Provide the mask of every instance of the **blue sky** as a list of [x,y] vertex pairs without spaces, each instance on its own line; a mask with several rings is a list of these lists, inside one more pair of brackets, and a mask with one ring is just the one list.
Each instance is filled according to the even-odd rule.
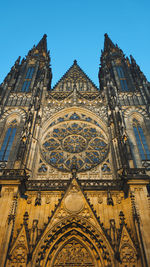
[[1,83],[14,63],[18,56],[24,57],[33,46],[38,43],[45,32],[47,34],[48,48],[50,51],[53,76],[53,85],[57,82],[72,64],[74,59],[77,59],[79,65],[93,81],[98,86],[98,74],[99,60],[104,41],[104,33],[108,33],[113,42],[118,44],[119,46],[128,57],[131,53],[134,57],[149,81],[150,79],[150,54],[149,50],[150,44],[150,0],[128,0],[124,1],[118,0],[53,0],[28,0],[24,1],[18,0],[6,0],[1,2],[0,13],[0,30],[1,34],[0,51],[0,81]]

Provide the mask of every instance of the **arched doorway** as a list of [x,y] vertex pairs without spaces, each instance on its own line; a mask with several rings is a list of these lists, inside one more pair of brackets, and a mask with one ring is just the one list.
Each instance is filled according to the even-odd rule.
[[82,217],[78,216],[70,216],[61,221],[55,225],[50,229],[47,232],[39,242],[37,247],[36,247],[33,255],[32,260],[31,266],[35,266],[37,267],[41,266],[50,267],[87,267],[97,267],[108,266],[106,267],[114,266],[114,258],[113,251],[109,243],[103,233],[98,231],[95,227]]

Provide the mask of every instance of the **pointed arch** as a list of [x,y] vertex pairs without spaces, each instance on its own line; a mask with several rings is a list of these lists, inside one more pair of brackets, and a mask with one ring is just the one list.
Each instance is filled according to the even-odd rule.
[[[96,257],[96,252],[87,244],[86,243],[88,242],[83,242],[81,235],[80,237],[77,231],[73,230],[72,229],[69,236],[61,239],[59,245],[55,251],[50,251],[48,256],[47,258],[46,267],[50,266],[57,267],[61,266],[62,267],[67,265],[69,266],[73,266],[70,264],[75,264],[80,267],[84,262],[84,266],[92,267],[96,267],[101,266],[101,264],[99,260],[99,256]],[[86,239],[85,236],[84,239]]]
[[129,107],[127,108],[123,111],[123,112],[125,120],[128,120],[133,118],[133,117],[141,119],[143,118],[147,119],[148,117],[148,116],[147,112],[143,109],[139,107]]
[[[77,113],[80,116],[84,116],[88,118],[89,117],[93,120],[93,124],[95,121],[95,124],[103,130],[107,137],[108,139],[108,131],[106,121],[105,123],[104,118],[101,118],[99,117],[91,111],[86,109],[86,108],[75,106],[67,108],[66,108],[60,111],[59,111],[52,116],[50,116],[45,122],[44,120],[43,126],[43,130],[42,134],[46,132],[48,129],[50,127],[54,125],[54,123],[58,123],[60,121],[56,120],[61,117],[65,117],[69,115],[67,114],[72,114],[72,115]],[[84,120],[82,121],[86,120],[80,117],[79,120]],[[64,119],[67,120],[69,119]]]
[[131,108],[126,109],[124,112],[124,117],[126,125],[127,133],[128,135],[131,148],[134,165],[136,167],[142,167],[143,164],[145,160],[149,160],[150,156],[150,154],[148,146],[149,134],[147,130],[147,121],[148,115],[144,109],[136,107],[136,108],[131,107]]
[[15,108],[11,108],[5,111],[3,115],[1,117],[0,122],[5,121],[7,122],[10,118],[18,118],[19,123],[21,121],[25,121],[25,120],[27,116],[27,115],[26,111],[20,108],[16,107]]
[[127,81],[126,77],[123,67],[124,66],[118,65],[117,64],[116,69],[120,83],[121,87],[121,91],[126,92],[130,91],[129,90],[127,83]]
[[2,144],[2,146],[0,148],[0,161],[7,161],[13,144],[16,132],[17,126],[17,120],[15,120],[17,119],[13,120],[8,124],[6,133],[5,134]]
[[62,247],[63,248],[67,243],[65,242],[76,238],[80,245],[84,244],[84,246],[90,255],[94,265],[94,267],[99,267],[109,265],[113,267],[114,265],[114,252],[107,238],[100,228],[99,230],[90,223],[84,218],[80,216],[70,216],[60,221],[56,224],[50,229],[41,238],[34,251],[33,254],[32,266],[44,266],[42,267],[55,266],[51,263],[54,263],[56,256]]
[[[12,159],[10,161],[13,162],[15,158],[14,155],[16,155],[18,145],[17,138],[18,134],[20,133],[22,128],[24,124],[25,118],[25,113],[22,109],[18,109],[17,108],[13,109],[10,109],[5,112],[2,117],[0,123],[1,123],[1,127],[0,146],[0,160],[1,162],[5,162],[4,164],[6,165],[10,158]],[[13,154],[13,156],[11,151],[13,151],[15,152]],[[15,146],[16,147],[15,151],[14,150]]]
[[31,65],[31,66],[28,67],[26,74],[24,78],[24,80],[21,88],[21,92],[25,92],[25,93],[29,92],[29,90],[31,83],[32,79],[35,69],[35,67]]

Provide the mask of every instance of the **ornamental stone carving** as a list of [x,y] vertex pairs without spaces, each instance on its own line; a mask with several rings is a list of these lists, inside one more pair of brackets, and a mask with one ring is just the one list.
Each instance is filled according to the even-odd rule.
[[87,267],[94,267],[94,265],[92,257],[87,249],[81,244],[74,239],[73,239],[64,246],[61,250],[56,257],[56,258],[54,261],[53,267],[60,267],[71,266],[78,267],[82,266]]
[[81,195],[82,194],[77,192],[73,192],[69,194],[68,195],[65,199],[65,207],[67,210],[68,211],[72,213],[80,212],[83,209],[84,205],[83,199]]
[[106,157],[108,153],[108,142],[106,136],[98,123],[89,117],[84,118],[85,121],[83,123],[83,114],[80,115],[75,113],[69,117],[67,122],[64,121],[67,118],[61,117],[50,124],[49,129],[45,135],[41,143],[41,153],[45,161],[52,166],[62,171],[70,171],[75,168],[79,171],[86,171],[100,164]]

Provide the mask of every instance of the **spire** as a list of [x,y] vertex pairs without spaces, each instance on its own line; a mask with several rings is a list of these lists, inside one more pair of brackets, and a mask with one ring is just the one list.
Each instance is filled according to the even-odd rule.
[[30,50],[29,51],[27,57],[30,57],[28,58],[36,56],[36,59],[38,54],[40,58],[42,56],[43,59],[45,59],[49,60],[50,63],[50,58],[49,51],[47,51],[47,36],[45,33],[42,38],[36,46],[34,45],[32,49]]
[[105,35],[104,46],[104,51],[108,51],[112,48],[116,48],[116,47],[109,37],[107,33],[105,33],[104,37]]
[[45,33],[42,38],[36,47],[40,52],[42,51],[47,52],[47,36]]
[[115,50],[115,53],[117,53],[119,57],[122,56],[124,56],[123,52],[118,46],[118,45],[113,43],[107,34],[105,34],[104,45],[104,55],[106,51],[107,52],[112,52],[110,51]]

